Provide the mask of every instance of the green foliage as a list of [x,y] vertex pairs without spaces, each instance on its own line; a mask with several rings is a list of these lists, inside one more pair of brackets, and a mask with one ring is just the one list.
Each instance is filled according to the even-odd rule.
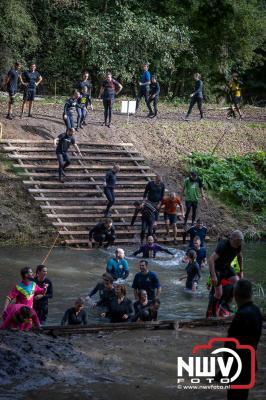
[[188,162],[191,169],[196,170],[198,174],[202,177],[206,187],[218,195],[224,200],[233,205],[240,205],[246,209],[262,212],[266,207],[266,182],[262,174],[265,173],[266,152],[258,152],[242,156],[235,156],[224,159],[208,154],[194,153],[188,158]]

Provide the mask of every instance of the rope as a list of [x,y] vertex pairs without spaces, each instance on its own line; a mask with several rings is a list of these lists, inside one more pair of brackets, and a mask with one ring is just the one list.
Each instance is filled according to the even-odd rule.
[[49,257],[53,249],[54,248],[57,241],[57,238],[58,240],[60,234],[58,233],[53,243],[46,256],[44,259],[41,264],[44,265],[45,265],[45,264]]

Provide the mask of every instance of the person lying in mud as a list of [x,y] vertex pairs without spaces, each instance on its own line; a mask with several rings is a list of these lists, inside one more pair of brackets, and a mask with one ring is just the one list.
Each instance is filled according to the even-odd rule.
[[134,295],[136,300],[138,299],[139,293],[140,290],[144,290],[147,292],[148,298],[149,300],[153,300],[156,296],[158,299],[161,293],[161,287],[160,282],[155,272],[149,271],[148,266],[148,261],[146,260],[141,260],[139,265],[140,269],[140,272],[136,273],[136,274],[133,281],[132,287],[134,290]]
[[70,145],[73,145],[77,151],[80,157],[82,158],[82,155],[78,146],[75,142],[74,133],[74,128],[68,128],[65,133],[60,134],[54,141],[54,144],[56,148],[56,153],[59,166],[58,173],[59,171],[59,181],[63,183],[64,181],[62,177],[63,176],[65,176],[65,170],[70,164],[70,158],[68,154],[68,152]]
[[201,242],[200,237],[196,236],[195,236],[193,241],[193,245],[187,250],[186,254],[183,258],[182,261],[185,263],[189,262],[188,253],[189,255],[190,250],[194,250],[195,251],[197,256],[196,259],[197,262],[200,268],[200,269],[205,267],[206,263],[206,251],[205,247],[202,247],[200,246]]
[[154,240],[153,236],[148,236],[146,244],[140,246],[140,248],[131,255],[136,256],[141,253],[142,253],[142,258],[155,258],[158,251],[159,252],[163,252],[171,255],[175,255],[171,251],[166,248],[165,248],[154,242]]
[[103,277],[103,281],[97,284],[94,289],[90,292],[88,297],[90,298],[96,294],[98,291],[99,293],[99,299],[95,304],[94,302],[92,306],[93,308],[100,307],[104,309],[109,307],[111,302],[115,296],[115,290],[113,284],[113,278],[109,273],[105,273],[101,276]]
[[189,250],[188,255],[187,253],[188,264],[186,268],[187,275],[179,279],[181,280],[186,278],[186,282],[185,287],[188,290],[192,291],[196,291],[197,289],[198,282],[201,277],[200,269],[199,265],[196,260],[197,256],[197,254],[195,250]]
[[158,212],[157,208],[149,201],[145,201],[142,203],[138,201],[134,202],[135,211],[133,216],[131,222],[130,226],[133,226],[139,213],[141,214],[141,231],[140,236],[141,242],[142,244],[145,237],[147,231],[147,236],[151,236],[153,233],[156,216]]
[[22,278],[21,282],[16,285],[9,293],[4,304],[3,315],[3,319],[4,319],[7,308],[11,301],[15,300],[16,304],[22,304],[30,308],[33,308],[33,301],[35,296],[45,296],[47,288],[47,284],[44,284],[42,288],[37,285],[33,280],[33,273],[31,267],[23,267],[20,272]]
[[5,314],[3,318],[3,322],[0,329],[14,329],[26,331],[31,330],[33,326],[39,329],[40,323],[38,317],[35,310],[23,304],[11,304],[6,308]]
[[113,298],[108,308],[107,312],[102,313],[101,316],[104,318],[109,318],[111,323],[113,323],[130,322],[132,317],[133,317],[134,312],[133,311],[132,301],[126,297],[127,292],[126,290],[126,286],[120,284],[116,285],[115,290],[116,295],[114,299]]
[[125,258],[125,253],[123,249],[118,247],[115,251],[115,257],[110,258],[107,263],[107,266],[106,271],[112,276],[114,280],[121,279],[125,279],[128,277],[129,273],[129,269],[127,260]]
[[85,302],[82,298],[78,298],[75,303],[74,307],[69,308],[65,313],[62,319],[61,324],[62,326],[67,325],[87,325],[87,315],[85,310],[84,309]]
[[105,244],[106,249],[109,245],[113,245],[115,241],[116,236],[115,235],[115,228],[114,228],[112,219],[108,218],[107,218],[103,221],[105,222],[100,222],[93,227],[89,232],[89,237],[88,246],[92,248],[92,243],[93,241],[97,243],[101,248],[105,242]]

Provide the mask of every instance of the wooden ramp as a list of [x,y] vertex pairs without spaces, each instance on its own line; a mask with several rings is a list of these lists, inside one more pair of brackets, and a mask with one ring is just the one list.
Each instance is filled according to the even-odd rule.
[[[43,140],[25,140],[7,139],[0,142],[3,149],[14,162],[13,166],[23,178],[23,182],[48,218],[60,234],[62,244],[87,246],[88,240],[88,230],[103,218],[103,213],[107,202],[103,192],[103,185],[105,173],[116,163],[122,166],[117,178],[116,203],[112,210],[112,216],[116,230],[118,244],[135,243],[139,242],[140,218],[136,221],[134,228],[129,227],[134,210],[133,202],[142,199],[145,186],[155,175],[145,163],[143,158],[133,147],[132,143],[92,143],[83,141],[78,142],[83,158],[79,157],[74,148],[70,148],[69,153],[72,161],[70,167],[66,171],[66,178],[64,183],[58,182],[58,166],[53,141]],[[164,229],[163,219],[161,217],[157,231],[159,241],[163,241]],[[178,240],[182,240],[182,226],[178,230]]]

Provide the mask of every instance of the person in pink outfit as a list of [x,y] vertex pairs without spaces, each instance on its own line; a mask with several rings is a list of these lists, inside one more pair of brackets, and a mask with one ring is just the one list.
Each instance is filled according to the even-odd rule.
[[35,310],[23,304],[10,304],[5,311],[3,317],[3,322],[0,328],[3,329],[16,329],[20,330],[27,331],[31,329],[33,325],[39,328],[40,324],[38,317]]
[[30,308],[33,308],[33,302],[35,295],[39,299],[46,294],[47,286],[48,285],[44,285],[41,289],[33,280],[33,273],[30,267],[25,267],[20,270],[22,281],[13,288],[9,293],[4,304],[3,316],[10,302],[14,299],[16,304],[22,304]]

